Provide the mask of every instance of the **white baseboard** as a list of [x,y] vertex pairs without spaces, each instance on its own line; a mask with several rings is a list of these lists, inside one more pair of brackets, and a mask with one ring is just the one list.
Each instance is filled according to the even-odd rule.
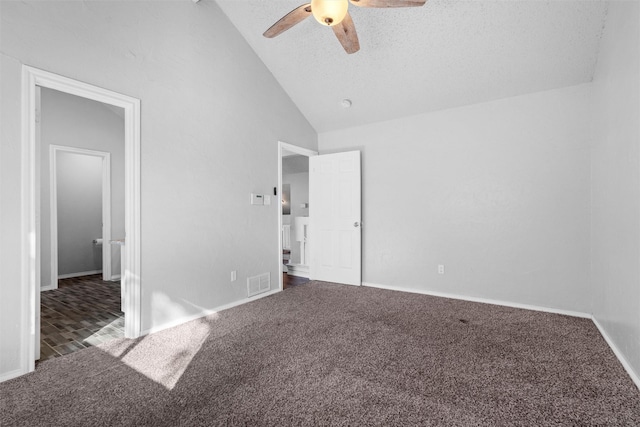
[[226,310],[238,306],[281,292],[280,288],[253,296],[248,298],[223,305],[213,309],[203,309],[198,313],[180,318],[164,324],[150,328],[141,332],[140,336],[151,334],[157,332],[173,327],[177,326],[190,321]]
[[305,265],[293,264],[288,264],[287,266],[289,275],[298,277],[309,278],[309,266]]
[[[102,270],[94,270],[96,271],[91,271],[75,273],[67,274],[58,276],[59,279],[64,279],[76,277],[82,277],[82,276],[98,274],[102,273]],[[53,285],[48,285],[40,287],[40,291],[47,291],[51,290],[58,289],[57,283]],[[121,276],[122,275],[112,275],[110,281],[119,281]]]
[[20,376],[25,374],[27,372],[25,372],[21,369],[17,369],[6,373],[0,374],[0,383]]
[[637,387],[640,389],[640,376],[635,372],[633,368],[628,362],[621,351],[618,348],[602,326],[595,317],[592,317],[592,320],[595,325],[622,365]]
[[499,300],[445,293],[441,292],[415,289],[411,288],[399,287],[363,282],[362,286],[413,293],[428,295],[433,296],[460,300],[490,304],[522,309],[545,312],[583,318],[592,319],[592,315],[588,313],[560,309],[534,305],[517,303]]
[[310,266],[309,265],[293,263],[291,263],[287,265],[289,266],[302,271],[308,271],[310,270]]
[[58,275],[58,279],[64,279],[78,277],[90,275],[93,275],[102,273],[102,270],[91,270],[93,271],[88,271],[73,273]]

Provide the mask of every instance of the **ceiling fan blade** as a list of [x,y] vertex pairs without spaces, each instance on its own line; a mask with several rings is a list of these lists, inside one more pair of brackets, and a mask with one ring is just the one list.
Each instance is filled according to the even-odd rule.
[[352,4],[360,7],[377,8],[386,8],[409,7],[418,7],[423,6],[426,2],[426,0],[349,0]]
[[273,25],[266,31],[264,32],[263,36],[268,38],[272,38],[280,34],[289,29],[311,15],[311,7],[310,3],[300,6],[293,10],[278,21]]
[[347,53],[350,54],[357,52],[360,48],[359,41],[356,33],[355,26],[351,17],[348,12],[340,24],[337,24],[332,27],[335,34]]

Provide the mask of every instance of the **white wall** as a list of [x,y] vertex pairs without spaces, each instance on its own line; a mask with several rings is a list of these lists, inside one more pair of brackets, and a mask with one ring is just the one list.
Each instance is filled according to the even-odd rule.
[[[309,173],[304,173],[283,174],[283,183],[290,184],[291,213],[290,217],[291,231],[291,263],[299,264],[301,260],[300,244],[297,240],[295,228],[295,217],[304,217],[309,216],[309,209],[300,207],[301,204],[309,202]],[[283,162],[287,160],[285,158]]]
[[[2,358],[0,362],[0,379],[20,368],[17,350],[21,340],[16,320],[24,315],[20,298],[20,198],[20,64],[27,64],[141,99],[141,222],[142,330],[161,326],[193,314],[247,298],[246,277],[269,271],[273,280],[280,274],[280,264],[276,261],[279,205],[249,206],[249,193],[270,194],[277,181],[277,140],[281,140],[316,150],[318,135],[216,4],[211,1],[179,1],[92,2],[60,1],[0,1],[0,50],[2,57],[2,193],[2,297],[0,301]],[[229,271],[238,271],[238,281],[230,283]]]
[[24,300],[22,290],[19,285],[21,274],[20,254],[21,246],[21,221],[20,208],[21,204],[20,173],[21,146],[20,141],[20,107],[19,103],[21,83],[20,78],[21,65],[18,61],[0,53],[0,86],[1,90],[0,103],[0,267],[0,380],[14,376],[21,370],[20,338],[19,333],[23,314],[20,308]]
[[[590,85],[581,85],[332,132],[319,134],[320,153],[350,150],[362,150],[363,199],[363,282],[428,291],[434,291],[590,313],[589,280],[589,244],[590,170],[589,149]],[[446,275],[437,275],[437,264],[445,264]]]
[[[41,287],[51,286],[50,237],[50,167],[49,148],[51,144],[107,152],[111,153],[111,215],[112,239],[124,238],[124,200],[124,169],[124,110],[94,101],[42,87],[41,92],[41,147],[40,151],[41,161],[40,189],[41,215]],[[106,244],[101,248],[111,251],[112,265],[112,275],[120,275],[120,246]],[[66,266],[59,264],[59,274],[89,271],[93,269],[71,271],[67,271]],[[102,235],[100,231],[93,239]]]
[[640,43],[640,8],[638,2],[610,2],[594,80],[594,119],[593,123],[594,139],[592,159],[592,215],[591,234],[592,238],[591,275],[593,290],[593,310],[594,316],[634,370],[636,377],[640,376],[640,147],[640,69],[639,65]]
[[[60,275],[102,270],[102,254],[103,246],[93,244],[93,240],[102,236],[102,158],[94,156],[60,151],[57,155],[57,206],[58,214],[57,218],[58,240],[58,271]],[[104,249],[109,249],[108,242]]]

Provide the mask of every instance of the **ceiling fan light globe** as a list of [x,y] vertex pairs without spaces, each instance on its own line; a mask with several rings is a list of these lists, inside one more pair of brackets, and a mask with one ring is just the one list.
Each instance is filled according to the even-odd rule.
[[339,24],[343,20],[347,13],[348,9],[348,0],[311,0],[311,8],[314,18],[321,24],[327,26],[333,26]]

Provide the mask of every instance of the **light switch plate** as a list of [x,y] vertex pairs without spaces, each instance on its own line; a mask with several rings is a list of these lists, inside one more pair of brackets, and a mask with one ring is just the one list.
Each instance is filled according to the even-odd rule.
[[264,196],[262,195],[251,193],[251,204],[254,205],[263,205],[264,203]]
[[263,201],[264,205],[271,205],[271,196],[267,195],[264,195],[263,197]]

